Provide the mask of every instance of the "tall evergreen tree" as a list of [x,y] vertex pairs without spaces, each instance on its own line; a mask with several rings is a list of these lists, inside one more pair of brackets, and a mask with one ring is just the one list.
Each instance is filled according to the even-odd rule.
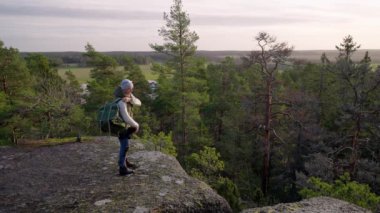
[[134,115],[136,116],[136,120],[139,121],[140,127],[139,134],[145,135],[153,130],[153,133],[158,133],[157,121],[155,116],[152,112],[152,104],[153,100],[150,87],[148,81],[143,74],[141,68],[137,65],[134,62],[131,57],[124,56],[122,62],[124,65],[125,72],[127,73],[127,78],[133,81],[134,87],[133,94],[141,100],[143,104],[139,107],[134,108]]
[[11,47],[9,48],[5,47],[2,41],[0,41],[0,95],[2,103],[0,107],[2,109],[0,115],[0,141],[17,143],[18,139],[22,137],[27,133],[31,126],[29,122],[31,121],[25,117],[31,108],[32,98],[34,96],[34,92],[32,88],[34,81],[29,72],[24,61],[20,55],[17,49]]
[[179,120],[175,117],[178,110],[178,104],[176,98],[178,95],[174,88],[175,83],[177,83],[172,80],[173,78],[172,68],[162,65],[158,64],[154,64],[152,68],[153,71],[159,74],[158,80],[157,78],[158,87],[155,92],[155,98],[152,104],[152,111],[157,118],[159,123],[158,126],[158,131],[162,131],[168,133],[175,130],[175,123]]
[[265,87],[264,98],[265,108],[263,124],[264,131],[263,142],[264,153],[263,160],[262,187],[262,191],[267,195],[269,183],[270,159],[271,148],[272,132],[274,132],[273,123],[273,118],[274,120],[273,114],[278,112],[273,112],[273,106],[279,103],[273,102],[273,95],[275,87],[276,75],[278,72],[280,67],[279,66],[283,64],[290,55],[292,51],[293,47],[289,47],[285,42],[280,43],[276,43],[276,38],[272,36],[265,32],[260,32],[255,38],[259,47],[259,51],[253,51],[249,57],[251,64],[257,64],[262,75],[263,81],[265,81],[266,86]]
[[255,106],[255,96],[251,89],[251,85],[257,85],[258,77],[255,73],[240,66],[231,57],[227,57],[221,63],[208,65],[207,72],[207,82],[210,101],[203,109],[203,118],[211,133],[214,141],[215,146],[220,153],[222,158],[225,162],[225,167],[223,173],[237,185],[242,196],[245,200],[253,199],[258,188],[260,188],[260,184],[254,181],[259,179],[258,172],[256,168],[260,168],[260,148],[255,142],[258,136],[253,130],[255,120],[253,115],[257,109]]
[[171,7],[170,14],[164,13],[164,19],[166,22],[165,26],[158,30],[160,35],[165,41],[162,45],[156,44],[152,44],[150,45],[155,51],[166,54],[171,56],[170,66],[176,71],[174,78],[179,84],[176,88],[179,94],[179,101],[180,109],[179,113],[180,117],[180,131],[176,132],[181,134],[174,137],[181,142],[180,157],[188,152],[184,150],[187,149],[189,132],[188,120],[193,118],[187,116],[188,106],[191,93],[189,93],[189,72],[190,62],[194,55],[197,48],[195,44],[199,37],[195,32],[190,30],[190,19],[188,14],[183,9],[182,0],[174,0],[173,4]]
[[127,72],[118,69],[118,64],[114,58],[105,55],[96,51],[94,47],[90,44],[85,45],[86,52],[84,55],[87,59],[89,64],[93,67],[90,74],[92,78],[92,80],[88,82],[89,95],[86,99],[86,103],[85,108],[87,112],[93,115],[92,117],[95,118],[94,113],[101,105],[110,100],[114,99],[113,92],[116,87],[125,76]]
[[[84,130],[86,127],[87,119],[84,115],[83,111],[80,107],[81,101],[79,91],[79,86],[73,76],[71,76],[71,83],[67,84],[59,75],[57,70],[48,58],[40,54],[31,54],[26,57],[26,61],[29,69],[36,82],[35,87],[36,95],[33,101],[34,106],[30,116],[34,123],[34,126],[37,127],[34,137],[46,138],[53,137],[73,136]],[[33,138],[33,135],[28,136]]]
[[[352,59],[352,54],[361,47],[355,43],[351,35],[344,38],[342,43],[336,47],[339,52],[339,56],[335,65],[334,72],[336,75],[340,86],[339,95],[341,101],[340,110],[340,114],[337,120],[340,125],[341,136],[345,142],[341,148],[345,151],[350,150],[350,154],[345,154],[349,159],[349,165],[343,165],[343,167],[347,166],[350,174],[352,178],[357,177],[358,168],[358,164],[360,157],[360,151],[364,144],[370,130],[370,126],[374,125],[370,118],[377,115],[379,111],[379,106],[370,98],[373,94],[380,86],[380,76],[376,73],[372,71],[371,64],[371,60],[367,52],[364,57],[360,62],[354,62]],[[346,145],[349,140],[350,145]]]

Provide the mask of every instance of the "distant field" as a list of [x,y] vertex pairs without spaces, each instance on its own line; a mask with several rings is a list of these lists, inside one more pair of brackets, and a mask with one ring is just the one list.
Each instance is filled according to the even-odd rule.
[[141,70],[142,70],[142,72],[147,80],[157,80],[158,78],[158,74],[152,71],[151,68],[151,64],[147,65],[139,65]]
[[372,63],[371,66],[371,67],[375,72],[379,67],[380,69],[380,64],[374,63]]
[[88,81],[90,78],[90,70],[93,68],[83,67],[85,68],[79,67],[70,67],[68,68],[60,68],[58,69],[58,73],[62,78],[66,79],[66,75],[64,74],[68,71],[71,71],[75,75],[77,79],[80,83],[84,83]]
[[[59,75],[65,79],[66,79],[65,71],[72,71],[73,73],[76,77],[79,82],[80,83],[84,83],[90,80],[90,72],[92,68],[90,67],[61,67],[63,68],[59,68],[58,71]],[[157,80],[158,76],[158,75],[152,72],[151,69],[151,65],[139,65],[141,69],[147,80]],[[119,69],[123,69],[123,67],[119,67]]]
[[[295,49],[290,57],[293,58],[303,60],[314,63],[320,63],[320,60],[322,53],[326,53],[327,57],[332,61],[336,61],[335,60],[338,55],[338,52],[335,50],[299,50]],[[195,55],[206,58],[209,62],[213,63],[222,61],[225,57],[229,56],[238,59],[251,53],[248,51],[212,51],[198,50]],[[139,57],[146,58],[155,62],[165,62],[171,58],[164,54],[148,51],[145,52],[141,51],[130,52],[124,51],[115,51],[113,52],[102,52],[103,54],[108,55],[113,57],[117,57],[125,55],[129,55],[131,57]],[[68,64],[74,66],[79,63],[83,63],[84,57],[82,52],[36,52],[46,56],[49,58],[58,59],[62,59],[63,63]],[[363,57],[366,51],[368,51],[373,63],[380,64],[380,49],[359,49],[353,56],[353,61],[360,61]],[[23,57],[27,56],[30,52],[21,53]]]
[[[293,50],[291,57],[292,58],[303,60],[314,63],[320,63],[321,54],[325,53],[330,60],[330,61],[334,61],[338,55],[338,50]],[[211,61],[219,62],[225,58],[225,57],[230,56],[238,59],[244,56],[247,56],[251,51],[197,51],[197,55],[204,57]],[[368,51],[373,63],[380,63],[380,50],[372,49],[369,50],[361,49],[353,54],[353,61],[360,61],[364,56],[366,51]]]
[[[322,53],[326,53],[326,55],[330,60],[331,61],[335,61],[338,55],[338,51],[336,50],[313,50],[309,51],[305,50],[301,50],[297,51],[293,51],[292,56],[293,57],[297,59],[304,59],[304,60],[316,63],[320,63],[320,60]],[[365,52],[368,51],[372,61],[375,64],[380,63],[380,50],[371,50],[359,49],[361,50],[357,50],[353,55],[352,58],[354,61],[358,61],[362,60],[365,55]]]

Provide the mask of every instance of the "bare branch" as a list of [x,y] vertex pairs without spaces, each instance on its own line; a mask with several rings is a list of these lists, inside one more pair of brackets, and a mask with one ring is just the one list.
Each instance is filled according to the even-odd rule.
[[285,144],[285,141],[279,136],[278,135],[275,130],[276,129],[272,129],[272,131],[277,138],[284,144]]

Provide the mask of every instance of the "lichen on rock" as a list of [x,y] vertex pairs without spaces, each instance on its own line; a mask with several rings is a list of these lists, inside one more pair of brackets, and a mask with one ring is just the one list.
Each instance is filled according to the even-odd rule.
[[243,213],[268,213],[266,212],[275,213],[370,213],[370,211],[362,208],[353,204],[337,199],[329,197],[314,197],[316,198],[307,199],[294,203],[283,203],[272,206],[260,207],[261,208],[246,209],[241,212]]

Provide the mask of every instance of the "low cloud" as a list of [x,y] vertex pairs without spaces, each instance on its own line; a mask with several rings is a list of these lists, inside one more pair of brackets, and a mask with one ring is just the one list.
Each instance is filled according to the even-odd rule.
[[[165,25],[163,18],[163,12],[169,12],[172,0],[157,0],[135,1],[115,0],[106,1],[96,0],[85,0],[81,1],[69,0],[0,0],[0,40],[4,41],[6,45],[11,45],[22,50],[83,50],[83,45],[88,41],[94,44],[100,50],[150,50],[147,44],[161,41],[156,30]],[[184,9],[189,12],[191,23],[191,29],[195,29],[201,38],[199,41],[200,49],[246,49],[252,42],[252,36],[260,30],[265,30],[296,45],[297,48],[306,49],[318,49],[335,46],[330,41],[339,41],[344,35],[349,34],[359,38],[363,41],[369,40],[368,48],[378,48],[378,32],[372,30],[379,28],[379,24],[376,20],[379,7],[375,2],[370,5],[360,5],[365,13],[356,11],[355,5],[342,6],[345,2],[331,4],[328,0],[312,3],[298,1],[290,2],[280,1],[264,2],[258,5],[254,2],[243,0],[204,1],[198,0],[185,2]]]
[[[118,20],[141,21],[155,21],[162,20],[163,12],[155,11],[133,10],[101,9],[87,9],[63,7],[41,6],[22,6],[0,4],[0,14],[3,16],[30,17],[51,17],[73,19],[102,20]],[[305,14],[278,14],[269,16],[267,15],[229,15],[227,14],[219,15],[191,14],[191,20],[195,25],[218,26],[227,26],[231,27],[238,26],[257,26],[278,25],[299,23],[322,22],[331,22],[331,17],[321,17],[320,14],[310,14],[306,17]],[[346,20],[341,18],[333,21],[343,22]]]
[[33,6],[25,6],[3,5],[0,4],[0,13],[3,17],[4,15],[13,16],[21,16],[44,17],[74,18],[93,19],[107,19],[130,20],[139,20],[143,21],[147,20],[156,20],[162,17],[163,12],[141,11],[112,10],[88,9],[69,8],[55,7]]
[[302,18],[285,17],[263,16],[244,16],[236,15],[238,16],[218,15],[195,15],[190,19],[197,25],[203,25],[224,26],[228,26],[232,27],[237,26],[253,26],[274,25],[278,25],[296,23],[301,23],[317,21],[316,19],[312,18],[306,18],[300,19]]

